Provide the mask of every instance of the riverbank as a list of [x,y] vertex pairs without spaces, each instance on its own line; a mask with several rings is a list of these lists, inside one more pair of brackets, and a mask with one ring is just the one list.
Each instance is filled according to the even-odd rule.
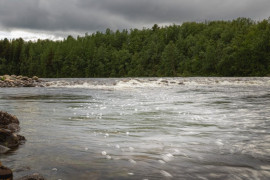
[[20,76],[12,75],[2,75],[4,76],[0,76],[0,87],[42,87],[43,85],[41,84],[42,80],[40,80],[37,76],[33,76],[32,78],[25,76],[18,75]]

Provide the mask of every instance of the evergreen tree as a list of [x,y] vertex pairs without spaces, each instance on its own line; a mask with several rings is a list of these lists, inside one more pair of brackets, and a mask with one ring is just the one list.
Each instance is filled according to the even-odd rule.
[[139,77],[156,76],[263,76],[270,75],[270,18],[268,19],[256,22],[247,18],[238,18],[232,21],[211,21],[202,23],[190,22],[186,22],[181,25],[175,25],[161,27],[156,24],[150,29],[144,28],[141,30],[136,29],[126,30],[116,30],[115,32],[107,28],[105,32],[97,32],[90,35],[86,34],[82,37],[78,36],[77,38],[70,36],[61,41],[39,40],[35,42],[25,41],[22,38],[9,40],[7,39],[0,40],[0,74],[19,74],[31,76],[36,75],[42,77],[118,77],[135,76]]

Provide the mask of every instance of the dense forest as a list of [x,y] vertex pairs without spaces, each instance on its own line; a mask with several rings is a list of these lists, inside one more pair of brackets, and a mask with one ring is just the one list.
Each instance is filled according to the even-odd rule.
[[156,24],[151,28],[112,31],[108,29],[104,32],[97,32],[90,35],[86,34],[82,37],[75,38],[70,36],[61,41],[43,40],[38,40],[34,42],[21,39],[7,40],[9,39],[0,40],[0,74],[11,74],[32,76],[35,75],[42,77],[125,77],[186,76],[270,76],[270,17],[268,20],[256,21],[246,18],[239,18],[232,21],[212,21],[200,23],[192,22],[187,22],[180,25],[175,25],[160,27]]

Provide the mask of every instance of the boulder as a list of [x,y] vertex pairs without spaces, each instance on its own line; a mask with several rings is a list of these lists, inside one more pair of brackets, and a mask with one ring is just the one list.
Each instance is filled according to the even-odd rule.
[[[0,180],[9,180],[13,179],[13,174],[12,170],[2,165],[1,161],[0,163]],[[45,178],[41,175],[38,173],[34,173],[34,174],[21,177],[22,178],[15,179],[18,180],[45,180]]]
[[6,79],[10,79],[12,77],[8,75],[4,75],[3,77],[6,81]]
[[169,81],[167,80],[162,80],[159,82],[165,83],[169,83]]
[[11,170],[11,169],[8,168],[4,166],[3,167],[0,161],[0,179],[2,180],[6,180],[11,179],[9,180],[13,179],[13,174]]
[[25,138],[23,136],[19,135],[16,134],[11,132],[10,130],[6,129],[0,129],[0,145],[4,146],[8,148],[14,148],[18,146],[25,141]]
[[33,76],[32,79],[36,81],[40,79],[36,76]]
[[45,180],[45,178],[41,175],[37,173],[33,173],[35,174],[25,176],[18,179],[16,180]]
[[[1,111],[0,112],[0,145],[5,147],[8,148],[13,148],[17,147],[24,142],[25,142],[25,137],[17,134],[17,131],[18,133],[20,129],[19,125],[19,121],[17,117],[9,114],[9,113]],[[0,151],[5,153],[4,150],[5,152],[4,148],[1,149],[4,151]]]
[[32,76],[34,77],[30,78],[26,76],[6,75],[2,76],[0,76],[0,87],[44,87],[43,83],[41,82],[44,82],[37,77],[38,76]]
[[6,129],[9,127],[7,126],[11,124],[15,124],[19,125],[19,121],[17,117],[10,114],[6,112],[0,111],[0,128],[4,128]]
[[10,123],[12,124],[7,125],[7,129],[14,133],[15,132],[19,132],[20,130],[20,126],[19,125],[15,123]]
[[178,85],[184,85],[184,82],[179,82]]
[[22,75],[21,80],[26,80],[27,82],[28,78],[27,76],[23,76]]
[[22,75],[20,75],[15,78],[20,79],[22,78]]

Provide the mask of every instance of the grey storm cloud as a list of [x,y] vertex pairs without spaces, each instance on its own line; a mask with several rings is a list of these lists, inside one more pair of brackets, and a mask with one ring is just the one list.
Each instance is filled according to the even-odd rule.
[[207,0],[0,0],[0,29],[21,29],[37,31],[54,31],[93,32],[99,30],[105,30],[106,28],[117,29],[141,28],[147,26],[155,24],[179,24],[185,21],[194,21],[215,20],[219,19],[224,20],[228,20],[240,17],[249,17],[256,20],[261,20],[270,17],[269,9],[270,5],[269,0]]

